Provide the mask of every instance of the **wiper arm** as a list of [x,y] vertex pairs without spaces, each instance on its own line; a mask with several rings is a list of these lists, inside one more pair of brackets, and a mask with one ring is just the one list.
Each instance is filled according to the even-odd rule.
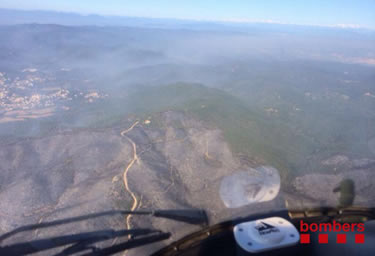
[[103,241],[117,237],[121,237],[129,235],[136,236],[152,234],[158,234],[162,231],[157,230],[143,229],[136,229],[132,230],[122,230],[118,231],[112,230],[103,230],[70,235],[59,236],[46,239],[41,239],[23,243],[19,243],[7,246],[0,247],[0,255],[24,255],[38,252],[75,243],[83,243],[90,244],[98,242]]
[[[1,255],[23,255],[66,245],[73,244],[67,252],[71,251],[74,252],[80,251],[88,249],[87,245],[115,237],[130,235],[134,236],[154,233],[158,231],[147,229],[142,229],[138,230],[123,230],[119,231],[109,230],[105,230],[94,232],[89,232],[80,234],[63,236],[46,239],[42,239],[29,242],[5,246],[0,248]],[[114,211],[109,211],[69,218],[48,222],[23,226],[13,230],[0,236],[0,241],[20,232],[44,228],[70,223],[104,216],[121,214],[122,215],[147,215],[179,221],[191,224],[202,225],[208,225],[208,219],[205,211],[198,209],[188,209],[186,210],[166,210],[144,211],[124,211],[120,210]],[[126,243],[114,246],[115,250],[124,250],[129,247],[130,248],[154,241],[153,239],[149,238],[131,240]],[[170,235],[164,234],[164,236],[161,235],[153,237],[156,241],[162,239],[167,239]],[[105,250],[112,251],[112,247]]]
[[149,215],[157,217],[170,219],[187,223],[191,224],[202,225],[208,225],[208,219],[207,215],[205,211],[200,209],[185,209],[183,210],[166,210],[144,211],[124,211],[122,210],[108,211],[69,218],[48,222],[23,226],[15,229],[11,231],[0,236],[0,242],[5,239],[17,233],[54,226],[61,225],[84,220],[105,216],[118,215]]
[[152,214],[153,216],[157,217],[170,219],[196,225],[208,225],[208,219],[207,215],[205,211],[200,209],[185,209],[183,210],[161,210],[153,211]]

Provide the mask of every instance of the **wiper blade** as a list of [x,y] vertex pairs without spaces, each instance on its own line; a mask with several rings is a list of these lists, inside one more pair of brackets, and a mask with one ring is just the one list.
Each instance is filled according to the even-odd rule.
[[75,243],[82,243],[90,244],[110,239],[117,237],[121,237],[131,235],[134,237],[142,235],[161,233],[162,232],[158,230],[142,229],[136,229],[132,230],[121,230],[117,231],[113,230],[103,230],[91,232],[54,237],[46,239],[41,239],[28,242],[14,244],[8,246],[0,247],[0,255],[24,255],[38,252]]
[[208,218],[206,213],[204,210],[196,209],[187,209],[185,210],[160,210],[154,211],[152,215],[156,217],[166,218],[187,223],[199,225],[208,225]]
[[144,211],[124,211],[122,210],[108,211],[69,218],[54,221],[22,226],[0,236],[0,242],[9,237],[15,234],[26,231],[45,228],[53,226],[61,225],[84,220],[105,216],[118,215],[147,215],[179,221],[191,224],[202,225],[208,225],[208,219],[207,215],[205,211],[200,209],[184,209],[182,210],[166,210]]
[[[123,230],[119,231],[109,230],[105,230],[94,232],[90,232],[73,235],[68,235],[46,239],[42,239],[29,242],[10,245],[5,246],[0,248],[1,255],[23,255],[71,244],[74,244],[66,250],[66,254],[70,254],[67,252],[75,252],[89,249],[88,245],[115,237],[130,235],[134,236],[154,233],[158,231],[147,229],[141,229],[137,230]],[[91,214],[42,223],[23,226],[0,236],[0,241],[5,239],[20,232],[44,228],[61,225],[104,216],[121,214],[122,215],[147,215],[179,221],[191,224],[202,225],[208,225],[208,219],[205,211],[198,209],[188,209],[186,210],[166,210],[144,211],[124,211],[120,210],[114,211],[109,211]],[[162,239],[167,239],[170,235],[165,234],[146,239],[148,238],[131,240],[127,243],[114,246],[115,249],[122,250],[143,244]],[[110,252],[113,250],[111,248],[106,249]]]

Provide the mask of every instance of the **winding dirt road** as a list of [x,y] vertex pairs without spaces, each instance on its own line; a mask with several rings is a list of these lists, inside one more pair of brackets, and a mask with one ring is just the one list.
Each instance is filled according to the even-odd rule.
[[[138,161],[137,151],[136,148],[136,144],[128,137],[125,135],[129,132],[140,122],[136,121],[132,126],[125,130],[121,132],[121,136],[125,138],[132,144],[133,150],[133,157],[129,164],[128,164],[124,170],[123,175],[123,180],[126,191],[130,194],[133,200],[133,203],[131,208],[130,211],[134,211],[137,208],[138,204],[138,200],[134,192],[130,189],[128,181],[128,173],[131,168],[136,161]],[[131,220],[132,215],[127,215],[126,219],[126,223],[127,229],[131,228],[130,220]]]

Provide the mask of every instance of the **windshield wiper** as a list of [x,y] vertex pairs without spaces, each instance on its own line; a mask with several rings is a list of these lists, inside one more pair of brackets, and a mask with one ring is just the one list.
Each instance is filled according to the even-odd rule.
[[[100,255],[108,255],[131,248],[170,238],[170,233],[164,233],[159,230],[144,229],[126,230],[115,231],[110,229],[92,232],[88,232],[79,234],[61,236],[37,240],[0,247],[0,255],[23,255],[72,244],[72,245],[64,250],[61,255],[70,255],[85,250],[92,249],[92,254],[100,250]],[[0,236],[0,242],[16,234],[21,232],[56,226],[80,221],[104,216],[119,215],[126,215],[130,214],[135,215],[150,215],[156,217],[169,219],[197,225],[208,225],[208,218],[204,210],[196,209],[186,209],[182,210],[166,210],[144,211],[127,211],[119,210],[102,212],[64,219],[36,224],[22,226]],[[93,244],[102,241],[121,236],[131,236],[130,240],[124,243],[112,246],[113,247],[98,250]],[[148,235],[147,237],[137,238],[141,235]]]
[[[14,244],[8,246],[0,247],[0,255],[25,255],[42,251],[54,248],[71,244],[75,244],[75,245],[65,250],[63,255],[67,255],[79,252],[88,249],[87,245],[102,241],[108,240],[113,238],[126,236],[131,235],[135,238],[142,235],[152,235],[151,237],[156,235],[165,234],[158,230],[142,229],[136,229],[132,230],[121,230],[117,231],[113,230],[103,230],[91,232],[54,237],[46,239],[41,239],[28,242]],[[131,244],[134,244],[134,241],[138,241],[137,239],[133,239]],[[68,250],[70,248],[74,248],[76,246],[72,251],[72,249]],[[137,244],[135,242],[135,247]]]
[[144,211],[126,211],[120,210],[108,211],[91,214],[75,217],[58,220],[54,221],[28,225],[22,226],[0,236],[0,242],[9,237],[18,233],[26,231],[44,228],[60,225],[66,224],[79,221],[105,216],[118,215],[150,215],[156,217],[169,219],[197,225],[208,225],[208,219],[207,215],[205,211],[200,209],[184,209],[182,210],[166,210]]
[[165,218],[173,220],[187,223],[197,225],[208,225],[208,217],[205,211],[201,209],[185,209],[181,210],[158,210],[150,212],[148,213],[155,217]]

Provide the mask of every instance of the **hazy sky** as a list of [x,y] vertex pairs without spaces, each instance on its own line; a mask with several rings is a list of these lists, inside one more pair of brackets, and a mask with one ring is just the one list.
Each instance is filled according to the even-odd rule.
[[76,12],[84,14],[95,14],[118,15],[149,17],[159,17],[189,19],[261,21],[302,24],[321,25],[336,25],[340,24],[361,26],[366,27],[375,28],[375,0],[168,0],[67,0],[0,0],[0,8],[7,8],[50,10]]

